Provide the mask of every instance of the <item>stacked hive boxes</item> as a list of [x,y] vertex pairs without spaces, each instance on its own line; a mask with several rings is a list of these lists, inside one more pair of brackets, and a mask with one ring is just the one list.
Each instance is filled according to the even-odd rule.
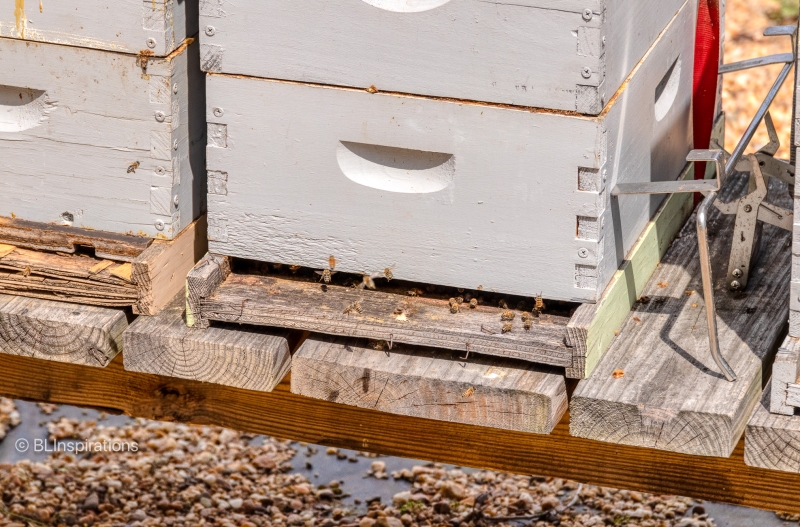
[[45,2],[16,2],[16,8],[0,12],[0,128],[0,216],[10,218],[154,238],[172,239],[201,214],[205,199],[204,140],[204,79],[199,67],[199,44],[191,38],[197,31],[198,7],[197,0],[125,0],[109,4],[95,0]]
[[690,117],[696,1],[692,0],[590,0],[555,3],[544,0],[498,3],[469,0],[312,0],[304,2],[273,0],[208,0],[200,6],[201,67],[207,72],[209,251],[236,257],[323,268],[334,254],[340,271],[371,274],[390,267],[396,279],[582,302],[596,301],[662,199],[643,195],[613,201],[609,190],[617,183],[676,179],[692,143]]

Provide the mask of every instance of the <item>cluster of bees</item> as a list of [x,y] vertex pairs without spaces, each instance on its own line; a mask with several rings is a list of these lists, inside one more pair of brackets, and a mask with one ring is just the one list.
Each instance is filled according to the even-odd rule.
[[[385,268],[382,272],[369,274],[365,272],[362,276],[362,281],[354,286],[354,288],[376,290],[374,279],[379,278],[384,278],[388,281],[390,281],[394,278],[393,271],[394,266]],[[336,263],[336,258],[331,255],[328,260],[328,269],[313,271],[320,276],[320,281],[327,285],[331,283],[332,277],[337,271],[335,271]],[[300,268],[300,266],[291,266],[294,267]]]

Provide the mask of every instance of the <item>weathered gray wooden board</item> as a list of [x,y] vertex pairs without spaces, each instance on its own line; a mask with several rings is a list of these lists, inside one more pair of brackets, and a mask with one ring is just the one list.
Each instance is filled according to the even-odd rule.
[[199,215],[205,199],[204,134],[204,78],[199,69],[199,44],[185,45],[167,59],[145,59],[118,53],[0,38],[0,69],[3,73],[0,99],[0,216],[119,233],[171,239]]
[[788,335],[777,352],[772,368],[770,410],[773,414],[794,415],[796,406],[787,400],[789,386],[797,385],[800,374],[800,339]]
[[[734,216],[723,216],[715,208],[710,217],[711,251],[721,351],[739,377],[736,382],[727,382],[710,355],[693,215],[642,293],[650,301],[635,308],[590,378],[579,383],[570,403],[571,435],[609,442],[708,456],[729,456],[741,436],[753,408],[761,395],[762,367],[782,330],[788,313],[789,272],[791,256],[789,233],[768,225],[764,226],[762,249],[745,292],[732,293],[727,288],[725,271],[731,244]],[[769,200],[783,207],[788,200],[785,184],[772,180]],[[726,201],[742,192],[747,179],[737,176],[723,191],[722,200]]]
[[0,294],[0,353],[25,356],[61,362],[99,367],[103,367],[123,349],[123,333],[129,324],[123,310],[64,303],[55,301]]
[[581,1],[525,0],[513,2],[487,2],[479,0],[313,0],[295,3],[282,0],[206,0],[201,3],[201,33],[204,71],[366,88],[374,86],[381,90],[573,111],[595,115],[599,113],[683,4],[696,11],[696,0],[591,0]]
[[393,349],[373,347],[364,340],[325,336],[313,336],[306,340],[292,358],[291,393],[343,404],[403,415],[503,429],[545,434],[550,433],[567,409],[567,393],[563,373],[521,362],[475,356],[462,360],[459,353],[396,344]]
[[[792,249],[793,259],[792,259],[791,282],[789,328],[789,335],[800,339],[800,199],[795,198]],[[795,120],[792,124],[793,136],[795,143],[789,147],[794,149],[795,154],[800,154],[800,134],[798,134],[798,118],[800,118],[800,97],[795,97],[794,102],[795,106],[794,111]],[[795,75],[794,87],[795,95],[800,88],[800,76]],[[800,53],[798,53],[794,71],[800,66]],[[800,188],[796,184],[794,194],[796,198],[800,195]],[[797,51],[800,52],[800,41],[797,41]]]
[[288,339],[290,332],[285,330],[268,330],[261,328],[212,328],[204,330],[189,329],[184,322],[184,296],[181,292],[171,304],[157,315],[138,317],[125,333],[124,366],[126,370],[213,383],[258,391],[271,391],[284,377],[291,366],[291,355]]
[[541,111],[534,111],[219,75],[208,76],[209,249],[212,253],[319,268],[327,267],[329,255],[337,257],[337,271],[380,273],[389,266],[399,279],[529,296],[588,302],[596,301],[664,197],[630,196],[612,207],[609,189],[619,182],[677,179],[691,147],[690,109],[695,15],[689,4],[683,8],[607,112],[596,119]]
[[472,310],[464,303],[458,313],[452,314],[447,300],[365,290],[264,276],[232,274],[224,258],[208,255],[197,264],[187,277],[188,323],[196,327],[208,327],[210,321],[217,321],[282,327],[342,336],[357,337],[432,347],[518,359],[558,366],[572,366],[574,350],[566,346],[564,339],[569,318],[547,315],[534,319],[530,330],[523,329],[522,312],[516,310],[510,331],[503,333],[502,308],[480,305]]
[[800,472],[800,415],[776,415],[770,412],[770,396],[773,391],[768,384],[760,401],[756,406],[747,425],[745,433],[745,463],[750,466],[789,472]]
[[137,54],[141,52],[151,53],[156,56],[166,56],[177,48],[185,38],[193,36],[197,32],[198,22],[198,0],[115,0],[112,4],[102,0],[36,0],[6,2],[0,13],[0,37],[6,37]]

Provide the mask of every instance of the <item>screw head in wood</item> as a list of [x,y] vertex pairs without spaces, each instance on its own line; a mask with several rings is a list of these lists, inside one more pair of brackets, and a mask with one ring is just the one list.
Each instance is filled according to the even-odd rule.
[[175,207],[177,208],[179,204],[179,196],[177,195],[175,195],[173,201]]
[[733,280],[730,285],[731,287],[731,289],[737,290],[741,287],[741,283],[737,280]]
[[164,167],[160,166],[156,167],[155,171],[157,175],[165,175],[166,171]]
[[179,89],[177,83],[174,83],[172,87],[172,90],[174,94],[177,94]]
[[162,111],[156,111],[155,113],[155,117],[156,121],[160,122],[164,122],[166,117],[165,113]]
[[165,227],[165,223],[161,220],[156,220],[154,224],[155,228],[159,231],[163,231]]
[[581,258],[586,258],[589,256],[589,252],[588,249],[584,248],[580,248],[578,251],[578,256]]
[[213,113],[215,117],[221,117],[224,115],[224,111],[222,108],[218,107],[217,107],[213,109]]
[[178,141],[176,138],[173,143],[173,150],[177,150],[178,148]]
[[212,26],[208,25],[210,26],[206,26],[205,30],[205,34],[208,36],[214,36],[216,32],[216,29]]
[[748,213],[752,211],[752,206],[748,204],[744,206],[744,211]]
[[592,74],[592,70],[588,67],[584,67],[581,74],[582,74],[583,78],[587,78],[586,79],[590,78]]
[[583,19],[588,22],[589,21],[593,18],[593,14],[592,10],[587,8],[583,12]]
[[740,268],[739,270],[737,267],[732,273],[735,278],[740,278],[743,274],[743,273]]
[[147,47],[151,49],[155,48],[157,43],[155,39],[153,38],[148,38],[146,41]]

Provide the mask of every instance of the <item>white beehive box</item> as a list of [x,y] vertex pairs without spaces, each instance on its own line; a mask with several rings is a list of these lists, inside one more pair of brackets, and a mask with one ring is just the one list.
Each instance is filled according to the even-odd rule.
[[196,34],[198,25],[198,0],[117,0],[110,2],[103,0],[27,0],[16,0],[5,7],[0,14],[0,37],[6,37],[137,54],[141,52],[158,56],[166,56],[177,48],[187,38]]
[[392,266],[396,278],[437,284],[551,298],[591,302],[596,300],[656,209],[662,197],[632,196],[612,201],[609,190],[618,182],[674,180],[681,172],[692,144],[690,112],[692,84],[695,2],[683,8],[603,113],[597,117],[396,95],[215,74],[207,78],[209,251],[230,256],[324,268],[333,254],[339,271],[373,273]]
[[199,71],[199,47],[196,42],[180,47],[168,58],[147,58],[99,50],[0,38],[0,212],[0,216],[127,234],[171,239],[199,215],[205,199],[204,143],[205,125],[204,107],[205,91],[203,74]]
[[466,0],[202,0],[200,10],[201,16],[202,66],[205,71],[363,88],[375,86],[378,90],[573,111],[598,115],[643,55],[683,5],[686,0],[519,0],[512,2]]

